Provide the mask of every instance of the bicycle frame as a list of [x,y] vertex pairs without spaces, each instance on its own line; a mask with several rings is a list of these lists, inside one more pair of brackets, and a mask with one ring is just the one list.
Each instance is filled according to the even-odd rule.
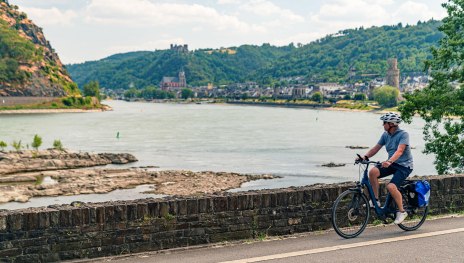
[[[374,210],[377,217],[385,222],[387,216],[394,220],[396,211],[397,211],[395,202],[389,192],[386,197],[385,203],[383,207],[378,206],[377,202],[372,202],[374,206]],[[362,164],[366,164],[366,168],[363,173],[363,177],[361,182],[357,182],[357,187],[364,195],[363,190],[365,186],[367,189],[369,194],[370,200],[375,200],[375,197],[372,186],[369,180],[368,173],[369,164],[375,163],[377,164],[379,163],[375,162],[363,161]],[[394,206],[392,206],[392,201]]]

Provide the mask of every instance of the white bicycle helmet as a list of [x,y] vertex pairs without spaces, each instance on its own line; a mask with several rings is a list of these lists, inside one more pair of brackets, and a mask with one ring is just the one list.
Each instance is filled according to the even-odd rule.
[[401,123],[402,121],[401,116],[397,114],[392,112],[389,112],[380,117],[380,120],[385,121],[383,122],[393,123],[397,125]]

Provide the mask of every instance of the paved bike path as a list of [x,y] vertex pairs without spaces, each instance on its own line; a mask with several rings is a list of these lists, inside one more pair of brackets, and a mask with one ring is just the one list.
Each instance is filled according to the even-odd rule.
[[146,253],[123,257],[108,258],[92,261],[96,262],[174,262],[178,263],[189,262],[226,262],[230,263],[259,262],[359,262],[442,262],[464,262],[464,216],[459,216],[426,221],[422,227],[416,231],[406,232],[393,225],[380,226],[367,228],[359,237],[352,239],[342,239],[334,231],[307,234],[289,237],[279,240],[268,240],[260,242],[244,242],[230,245],[188,249],[181,249],[156,253]]

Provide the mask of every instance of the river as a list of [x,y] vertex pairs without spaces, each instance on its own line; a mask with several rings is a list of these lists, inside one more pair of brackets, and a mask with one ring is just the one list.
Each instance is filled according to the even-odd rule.
[[[117,167],[148,166],[158,166],[162,169],[184,169],[196,171],[208,170],[258,174],[273,174],[283,177],[279,179],[252,181],[233,191],[307,185],[317,183],[329,183],[358,180],[358,167],[353,165],[356,153],[364,154],[367,150],[351,150],[345,146],[374,146],[384,130],[378,114],[367,112],[337,111],[293,108],[243,106],[220,104],[172,104],[114,101],[105,101],[115,110],[106,112],[88,113],[38,114],[0,115],[0,139],[10,144],[14,140],[22,140],[23,144],[31,143],[35,133],[43,138],[43,148],[49,148],[56,139],[61,140],[65,148],[82,151],[99,152],[125,152],[132,153],[139,159],[138,163]],[[433,164],[433,156],[423,155],[424,143],[422,136],[423,121],[417,117],[411,124],[405,124],[401,127],[409,132],[415,164],[413,175],[425,175],[436,174]],[[0,209],[8,209],[57,203],[68,203],[72,200],[89,200],[87,195],[62,198],[33,198],[29,203],[0,205]],[[140,188],[122,191],[116,194],[93,195],[90,200],[101,201],[152,196],[140,194]],[[329,168],[320,165],[331,162],[347,164],[343,167]],[[386,160],[386,155],[383,148],[374,160]]]

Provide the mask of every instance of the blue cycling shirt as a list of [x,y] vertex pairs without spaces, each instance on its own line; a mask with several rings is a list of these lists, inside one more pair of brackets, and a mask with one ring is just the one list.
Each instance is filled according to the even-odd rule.
[[406,147],[403,153],[395,163],[399,164],[399,165],[413,169],[413,159],[409,142],[409,134],[405,131],[398,128],[391,136],[388,132],[384,132],[381,137],[378,143],[380,145],[385,146],[388,153],[388,158],[391,158],[398,148],[399,144],[405,144]]

